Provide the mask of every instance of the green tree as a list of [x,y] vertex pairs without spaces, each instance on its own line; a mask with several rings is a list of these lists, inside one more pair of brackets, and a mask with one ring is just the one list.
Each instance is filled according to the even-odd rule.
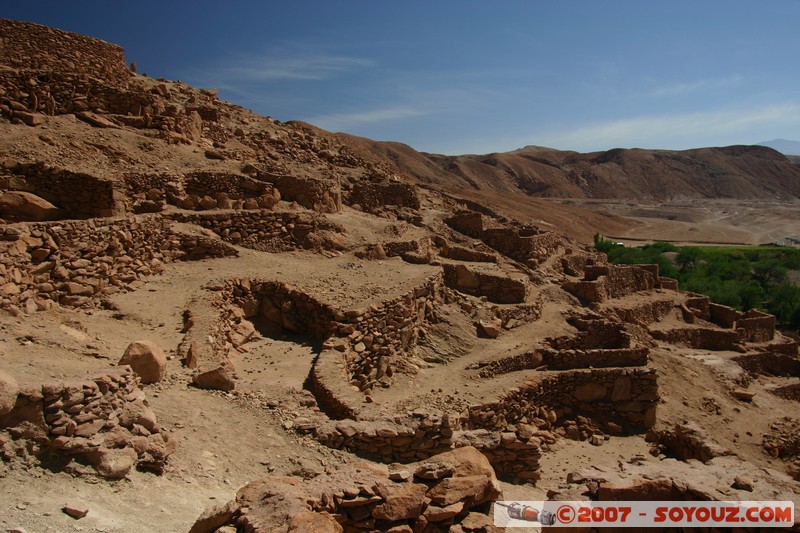
[[762,259],[752,264],[752,274],[754,279],[765,289],[770,285],[779,284],[786,280],[787,273],[787,269],[781,265],[778,259],[774,257]]
[[701,253],[700,249],[695,247],[682,247],[675,259],[680,268],[681,272],[685,272],[693,270],[697,266]]

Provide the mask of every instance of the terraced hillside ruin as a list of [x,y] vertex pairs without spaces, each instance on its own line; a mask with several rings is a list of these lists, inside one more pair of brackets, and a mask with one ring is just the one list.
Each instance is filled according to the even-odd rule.
[[[700,295],[682,292],[653,265],[615,266],[563,228],[512,207],[506,212],[413,175],[355,140],[301,123],[282,123],[219,100],[214,92],[137,74],[126,65],[122,49],[101,41],[31,24],[0,19],[0,147],[0,457],[0,521],[5,529],[127,531],[493,531],[489,502],[499,499],[655,499],[800,501],[799,412],[800,365],[797,342],[776,330],[773,316],[719,306]],[[552,207],[580,219],[586,212]]]

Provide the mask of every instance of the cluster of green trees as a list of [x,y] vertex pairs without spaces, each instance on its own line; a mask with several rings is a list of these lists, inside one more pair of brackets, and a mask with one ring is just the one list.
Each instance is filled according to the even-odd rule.
[[749,247],[679,247],[666,242],[659,242],[639,247],[625,247],[606,240],[599,233],[595,238],[595,248],[607,254],[611,263],[618,264],[659,264],[661,275],[677,279],[681,289],[707,295],[715,302],[742,310],[755,308],[764,310],[775,315],[781,327],[795,330],[800,329],[800,286],[790,280],[790,271],[800,271],[800,249],[771,246]]

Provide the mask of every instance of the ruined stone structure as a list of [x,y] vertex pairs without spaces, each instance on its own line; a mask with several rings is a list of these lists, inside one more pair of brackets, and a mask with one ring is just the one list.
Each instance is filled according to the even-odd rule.
[[124,290],[133,290],[139,286],[145,276],[161,272],[164,263],[184,257],[195,258],[214,257],[235,254],[234,250],[175,232],[170,227],[169,223],[153,216],[142,216],[122,219],[93,219],[85,221],[48,222],[4,227],[0,242],[0,293],[3,307],[10,309],[23,307],[29,312],[48,308],[53,302],[72,307],[94,305],[100,297]]
[[[0,170],[5,176],[0,177],[0,190],[30,192],[50,202],[60,210],[58,218],[79,219],[120,216],[126,212],[126,196],[118,183],[112,180],[97,178],[89,175],[51,167],[41,163],[19,164]],[[0,211],[0,217],[5,215]]]
[[656,287],[657,275],[653,274],[651,270],[636,266],[595,265],[586,267],[584,271],[584,279],[580,281],[568,281],[562,287],[582,300],[589,302],[604,302],[609,299],[617,298],[637,292],[651,290]]
[[283,252],[302,248],[309,249],[319,248],[336,249],[342,247],[342,234],[345,230],[338,225],[310,212],[278,212],[258,210],[254,211],[239,211],[231,213],[176,213],[170,216],[176,221],[192,223],[211,230],[223,240],[232,244],[266,252]]
[[524,282],[510,278],[506,276],[473,270],[462,264],[444,264],[444,281],[447,286],[462,292],[478,296],[486,296],[489,301],[502,304],[521,303],[526,300],[527,288]]
[[[81,463],[91,465],[99,476],[110,478],[122,478],[134,467],[161,472],[169,455],[176,450],[176,443],[159,425],[140,388],[138,379],[127,365],[98,372],[81,380],[49,383],[21,388],[11,411],[0,416],[0,452],[13,456],[16,452],[15,447],[26,441],[35,443],[34,449],[27,451],[36,455],[52,453],[73,457]],[[14,440],[8,440],[2,433],[7,432]]]

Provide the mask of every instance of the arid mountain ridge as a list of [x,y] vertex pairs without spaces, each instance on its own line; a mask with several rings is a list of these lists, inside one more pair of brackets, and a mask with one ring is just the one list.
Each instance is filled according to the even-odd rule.
[[481,155],[448,156],[422,153],[395,143],[378,143],[371,149],[394,161],[400,168],[424,182],[456,188],[517,192],[534,197],[620,199],[665,201],[704,198],[792,200],[800,197],[800,167],[776,150],[761,146],[738,146],[703,148],[681,151],[618,148],[602,152],[582,153],[530,146],[510,152]]

